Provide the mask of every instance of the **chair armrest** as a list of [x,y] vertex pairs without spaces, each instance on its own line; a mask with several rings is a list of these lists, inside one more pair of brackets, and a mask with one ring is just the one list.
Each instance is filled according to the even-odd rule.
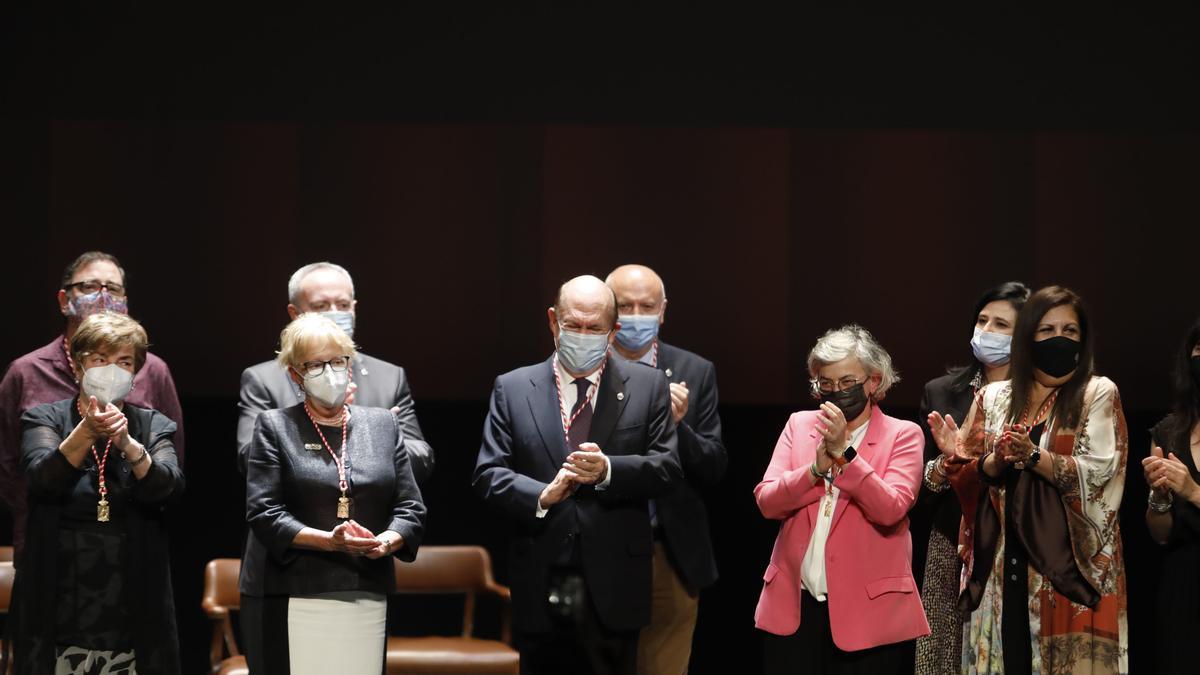
[[209,598],[203,598],[201,604],[202,609],[208,618],[215,620],[219,620],[229,616],[229,612],[227,608],[216,604],[215,601]]
[[504,585],[491,581],[483,588],[488,592],[498,596],[506,602],[511,602],[511,592],[510,588]]

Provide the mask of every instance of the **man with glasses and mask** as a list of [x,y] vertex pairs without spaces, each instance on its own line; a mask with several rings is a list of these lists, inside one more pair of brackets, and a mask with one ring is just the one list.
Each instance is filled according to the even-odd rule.
[[[57,295],[59,310],[66,319],[65,332],[45,346],[14,360],[0,382],[0,490],[13,518],[13,540],[18,562],[24,545],[27,508],[25,484],[21,467],[20,417],[27,410],[37,405],[59,401],[77,395],[79,387],[67,345],[84,319],[93,314],[107,311],[128,314],[128,304],[125,273],[115,256],[99,251],[88,251],[66,266]],[[130,404],[159,411],[177,425],[174,443],[181,464],[183,459],[183,416],[175,385],[167,364],[152,353],[147,353],[145,364],[134,377],[132,390],[126,399]]]
[[[405,369],[359,351],[350,367],[331,371],[330,377],[348,379],[351,393],[346,401],[355,405],[390,409],[399,421],[415,479],[422,483],[434,469],[434,457],[430,445],[425,441],[418,423]],[[288,315],[292,319],[309,312],[319,313],[331,319],[353,339],[355,330],[356,304],[353,281],[348,271],[342,266],[327,262],[318,262],[303,266],[292,275],[288,284]],[[242,373],[237,434],[239,467],[245,475],[247,450],[252,439],[255,420],[260,412],[295,405],[304,399],[304,392],[274,359],[248,368]]]
[[638,671],[640,675],[682,675],[687,672],[698,609],[698,592],[716,582],[718,576],[706,509],[699,490],[719,485],[728,463],[717,406],[718,397],[714,365],[702,357],[659,340],[658,333],[665,316],[667,302],[663,280],[649,267],[630,264],[615,268],[605,280],[615,294],[620,328],[612,345],[615,353],[627,361],[642,363],[661,372],[669,384],[673,418],[678,427],[678,450],[685,479],[670,494],[650,502],[654,542],[652,623],[641,631],[638,647]]
[[681,477],[668,383],[659,372],[608,357],[618,323],[614,293],[596,276],[580,276],[563,285],[547,315],[556,350],[548,360],[501,375],[495,382],[472,486],[485,501],[505,515],[511,527],[510,561],[514,627],[524,673],[635,673],[638,631],[650,621],[652,536],[647,500],[665,495]]

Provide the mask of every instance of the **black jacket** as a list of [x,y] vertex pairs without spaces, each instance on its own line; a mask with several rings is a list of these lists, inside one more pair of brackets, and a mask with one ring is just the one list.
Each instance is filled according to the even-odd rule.
[[[933,493],[926,489],[923,480],[916,505],[910,515],[911,530],[914,543],[914,572],[918,582],[922,582],[930,532],[935,528],[951,542],[957,542],[961,511],[956,495],[948,486],[943,492]],[[974,401],[974,388],[969,386],[957,393],[950,388],[955,375],[947,374],[929,381],[925,386],[918,413],[918,422],[925,436],[924,461],[928,462],[941,454],[932,436],[927,417],[932,410],[952,417],[956,424],[962,424]]]
[[666,379],[657,371],[610,358],[600,381],[588,440],[598,444],[611,464],[611,483],[605,491],[582,486],[567,500],[551,507],[543,519],[535,516],[541,491],[551,482],[568,454],[551,360],[502,374],[495,382],[473,481],[477,493],[491,506],[504,512],[512,525],[510,560],[514,626],[520,632],[545,632],[552,627],[545,608],[549,570],[577,538],[582,573],[601,622],[610,630],[633,630],[650,623],[652,537],[647,500],[665,495],[681,477]]
[[[341,553],[302,549],[291,546],[296,534],[306,526],[329,531],[341,522],[335,515],[340,494],[337,467],[301,404],[258,414],[247,462],[247,519],[250,529],[240,577],[240,592],[250,596],[295,595],[357,590],[388,594],[394,587],[394,572],[390,558],[369,559]],[[394,555],[405,561],[414,560],[424,529],[425,507],[413,476],[397,418],[386,409],[351,406],[346,464],[352,519],[377,534],[389,529],[404,536],[404,544]],[[329,439],[337,451],[341,440]]]
[[693,353],[667,344],[660,341],[656,368],[665,374],[669,382],[686,383],[689,391],[688,411],[677,427],[678,449],[685,479],[674,490],[656,501],[658,519],[671,558],[686,585],[695,591],[712,585],[718,577],[706,508],[700,494],[701,490],[716,486],[722,479],[728,463],[727,452],[722,440],[715,369],[711,362]]

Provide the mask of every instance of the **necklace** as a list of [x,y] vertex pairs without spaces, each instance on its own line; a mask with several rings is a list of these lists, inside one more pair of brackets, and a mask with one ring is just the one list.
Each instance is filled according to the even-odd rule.
[[[1045,420],[1049,415],[1049,411],[1054,404],[1059,390],[1055,388],[1045,400],[1035,415],[1032,422],[1027,426],[1033,427]],[[1023,411],[1020,424],[1025,425],[1028,418],[1029,406],[1027,405]]]
[[64,336],[62,344],[63,351],[66,357],[68,365],[72,375],[78,383],[78,377],[76,374],[76,370],[72,355],[71,355],[67,338]]
[[578,406],[575,412],[568,418],[563,401],[561,376],[558,365],[557,351],[554,356],[552,365],[555,377],[556,390],[562,426],[568,449],[570,449],[569,429],[584,408],[589,405],[595,393],[599,387],[599,381],[607,364],[607,356],[602,363],[598,371],[597,385],[589,388],[582,405]]
[[340,519],[348,519],[350,515],[350,501],[347,495],[348,487],[345,465],[346,459],[348,409],[343,406],[340,422],[342,435],[340,453],[335,453],[322,431],[316,417],[306,399],[303,407],[314,426],[324,446],[334,460],[338,472],[339,488],[341,492],[337,505],[336,517]]
[[[112,438],[107,439],[102,456],[97,451],[94,443],[91,447],[91,452],[97,466],[98,474],[98,493],[100,498],[97,504],[97,522],[110,522],[110,504],[106,498],[107,492],[105,472],[106,465],[112,444]],[[82,402],[77,399],[77,408],[82,416],[86,421],[87,415],[82,406]]]

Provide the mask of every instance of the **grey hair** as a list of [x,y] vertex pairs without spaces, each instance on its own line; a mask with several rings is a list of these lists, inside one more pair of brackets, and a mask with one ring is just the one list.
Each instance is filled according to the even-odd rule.
[[878,375],[880,379],[879,386],[872,398],[876,401],[882,400],[890,388],[900,380],[899,373],[894,369],[892,359],[888,353],[866,329],[856,324],[849,324],[838,328],[829,330],[819,338],[807,357],[807,363],[814,395],[819,396],[817,373],[819,368],[842,360],[851,356],[856,357],[867,371],[868,375]]
[[324,269],[330,269],[341,273],[349,281],[351,298],[355,296],[353,280],[349,272],[343,267],[334,263],[323,261],[306,265],[296,270],[290,278],[288,284],[288,298],[290,303],[294,305],[298,304],[301,291],[300,287],[303,280],[309,273]]

